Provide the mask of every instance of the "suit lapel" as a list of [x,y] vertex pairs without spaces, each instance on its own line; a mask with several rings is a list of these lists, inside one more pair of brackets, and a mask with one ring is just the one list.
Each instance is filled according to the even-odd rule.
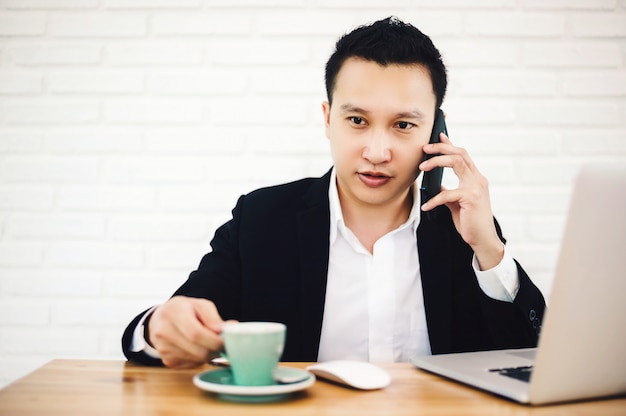
[[[451,276],[452,271],[449,257],[450,245],[449,230],[443,225],[444,219],[428,220],[423,214],[417,232],[417,240],[425,311],[432,353],[436,354],[449,351],[451,347],[452,332],[452,315]],[[439,216],[450,214],[446,207],[441,207]]]
[[330,219],[328,193],[330,171],[317,181],[303,197],[305,208],[297,214],[297,218],[300,273],[301,279],[301,309],[302,323],[301,328],[306,328],[301,335],[301,346],[302,356],[312,361],[316,360],[319,347],[325,299],[329,253],[329,229]]

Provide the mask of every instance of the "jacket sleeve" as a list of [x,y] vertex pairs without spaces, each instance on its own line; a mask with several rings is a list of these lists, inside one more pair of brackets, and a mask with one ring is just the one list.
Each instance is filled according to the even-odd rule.
[[[493,349],[517,348],[536,347],[541,328],[541,324],[545,310],[545,301],[543,296],[520,264],[515,260],[517,268],[519,281],[519,290],[512,304],[511,303],[481,298],[481,303],[483,314],[493,345]],[[495,226],[501,241],[506,242],[498,222],[494,219]]]
[[[436,221],[421,220],[418,230],[418,245],[425,309],[431,346],[432,354],[513,348],[535,347],[537,343],[545,307],[544,298],[522,267],[516,262],[520,286],[513,303],[489,298],[480,287],[470,261],[474,253],[457,232],[447,208],[442,207],[441,213]],[[501,240],[505,242],[500,227],[496,221],[496,228]]]
[[147,309],[132,320],[126,328],[122,337],[122,349],[125,356],[129,361],[140,364],[150,366],[163,366],[163,363],[160,359],[152,357],[143,351],[132,351],[132,342],[134,333],[139,323],[146,313],[148,313],[151,309]]
[[[215,303],[220,314],[225,319],[238,319],[240,293],[239,286],[241,266],[238,257],[238,232],[240,218],[244,197],[241,197],[233,211],[233,218],[218,229],[211,242],[212,250],[202,258],[197,270],[193,271],[185,282],[176,290],[172,296],[180,295],[184,296],[209,299]],[[161,360],[150,356],[142,351],[131,351],[133,335],[138,324],[148,309],[135,317],[129,324],[122,335],[122,350],[128,360],[139,364],[154,366],[163,365]]]

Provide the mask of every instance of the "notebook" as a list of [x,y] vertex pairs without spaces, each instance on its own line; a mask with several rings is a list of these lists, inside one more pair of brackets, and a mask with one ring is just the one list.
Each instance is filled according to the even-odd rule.
[[411,362],[417,367],[520,402],[535,405],[596,398],[626,394],[626,166],[584,166],[579,172],[574,185],[548,307],[543,321],[538,347],[531,349],[489,351],[412,357]]

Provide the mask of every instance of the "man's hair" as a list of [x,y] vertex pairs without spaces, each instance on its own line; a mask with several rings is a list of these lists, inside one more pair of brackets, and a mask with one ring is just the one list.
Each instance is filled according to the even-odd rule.
[[445,95],[447,84],[446,68],[442,61],[441,54],[433,44],[430,38],[415,27],[395,17],[389,17],[368,25],[364,25],[343,36],[337,41],[335,50],[327,62],[325,76],[326,90],[328,102],[332,104],[332,95],[334,91],[337,74],[345,61],[350,58],[354,57],[377,63],[382,66],[386,66],[394,64],[407,65],[423,65],[429,72],[438,107],[442,104]]

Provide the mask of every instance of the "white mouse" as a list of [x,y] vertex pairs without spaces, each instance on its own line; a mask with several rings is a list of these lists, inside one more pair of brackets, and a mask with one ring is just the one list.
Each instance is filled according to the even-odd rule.
[[307,370],[320,378],[336,382],[359,389],[366,390],[380,389],[389,385],[391,381],[390,375],[383,369],[373,364],[366,362],[342,360],[334,360],[315,364],[307,367]]

